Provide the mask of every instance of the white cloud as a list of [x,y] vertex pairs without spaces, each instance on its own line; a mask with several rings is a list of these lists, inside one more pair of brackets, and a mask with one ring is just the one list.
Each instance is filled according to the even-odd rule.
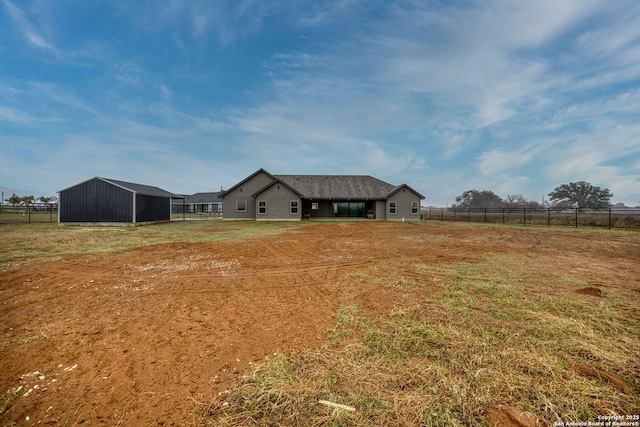
[[23,11],[8,0],[4,0],[3,3],[8,14],[11,18],[16,29],[26,42],[35,47],[57,53],[57,50],[53,44],[45,38],[25,15]]
[[486,175],[493,175],[520,168],[531,161],[533,159],[535,152],[534,150],[519,150],[515,152],[509,152],[501,150],[490,150],[490,151],[482,153],[478,167],[481,174]]
[[[397,11],[397,17],[402,17],[402,22],[394,20],[381,32],[364,41],[368,43],[367,56],[377,55],[376,61],[364,59],[363,63],[375,63],[379,80],[396,89],[419,94],[434,104],[448,108],[471,108],[474,126],[485,127],[513,116],[522,102],[538,96],[551,88],[547,73],[548,66],[544,58],[526,54],[526,51],[542,46],[569,29],[583,17],[592,12],[591,3],[574,4],[551,2],[511,3],[491,2],[484,7],[458,8],[452,7],[437,15],[432,13],[429,6],[409,11],[403,10]],[[420,30],[432,36],[426,39]]]
[[0,121],[3,121],[16,124],[28,124],[37,120],[29,114],[25,112],[17,110],[12,108],[0,106]]

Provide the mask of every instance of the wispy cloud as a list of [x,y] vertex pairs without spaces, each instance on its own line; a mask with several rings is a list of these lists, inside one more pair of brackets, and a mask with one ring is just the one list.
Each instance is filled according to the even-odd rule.
[[29,114],[18,110],[6,107],[0,106],[0,121],[23,125],[31,123],[38,120]]
[[[206,42],[211,35],[215,35],[215,41],[224,45],[256,35],[263,26],[264,20],[271,8],[271,2],[246,0],[238,1],[224,1],[212,2],[204,0],[197,0],[187,2],[177,1],[155,2],[148,3],[124,2],[118,4],[120,12],[137,26],[157,31],[169,30],[187,35],[193,40]],[[175,38],[179,45],[185,43],[179,38]]]
[[3,4],[17,31],[26,42],[32,46],[42,49],[50,51],[57,54],[58,52],[53,43],[44,36],[41,32],[37,30],[35,25],[26,17],[24,11],[8,0],[3,0]]

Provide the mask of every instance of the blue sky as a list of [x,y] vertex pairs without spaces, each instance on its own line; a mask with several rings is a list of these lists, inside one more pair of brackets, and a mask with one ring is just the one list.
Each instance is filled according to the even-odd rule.
[[468,189],[490,190],[501,196],[520,194],[538,202],[558,185],[582,179],[613,191],[613,202],[640,205],[640,3],[635,0],[523,1],[410,1],[346,0],[313,2],[304,0],[162,1],[0,0],[0,185],[6,193],[48,195],[95,176],[153,185],[178,193],[217,191],[231,186],[261,167],[275,174],[366,174],[397,184],[406,183],[428,197],[422,204],[444,206]]

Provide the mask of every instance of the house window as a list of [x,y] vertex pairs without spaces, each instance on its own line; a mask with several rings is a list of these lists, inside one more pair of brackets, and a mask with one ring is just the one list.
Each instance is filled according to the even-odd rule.
[[245,201],[236,201],[236,212],[246,212],[247,210],[247,202]]
[[290,202],[290,214],[298,214],[298,201],[294,201],[296,200]]
[[414,215],[419,213],[419,206],[418,202],[411,202],[411,214],[415,214]]
[[261,214],[267,214],[267,201],[261,200],[259,201],[258,202],[258,213]]
[[312,210],[318,210],[318,203],[316,202],[312,202],[311,207]]
[[389,214],[396,214],[396,202],[389,202]]

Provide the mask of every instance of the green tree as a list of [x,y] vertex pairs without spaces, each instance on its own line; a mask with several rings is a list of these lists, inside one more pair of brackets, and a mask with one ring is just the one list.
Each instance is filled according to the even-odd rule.
[[6,200],[7,201],[11,204],[12,204],[14,208],[22,201],[22,198],[18,196],[14,193],[13,195]]
[[474,190],[467,190],[455,199],[458,204],[453,206],[459,208],[501,208],[504,204],[503,200],[497,195],[491,191],[483,190],[481,191],[473,189]]
[[28,196],[25,196],[21,198],[21,201],[24,202],[25,205],[28,206],[34,202],[35,200],[34,196],[32,195]]
[[611,205],[610,201],[613,196],[609,189],[594,186],[587,182],[582,181],[561,185],[555,188],[549,195],[550,200],[553,207],[562,208],[567,208],[574,207],[580,209],[593,209],[606,208]]

